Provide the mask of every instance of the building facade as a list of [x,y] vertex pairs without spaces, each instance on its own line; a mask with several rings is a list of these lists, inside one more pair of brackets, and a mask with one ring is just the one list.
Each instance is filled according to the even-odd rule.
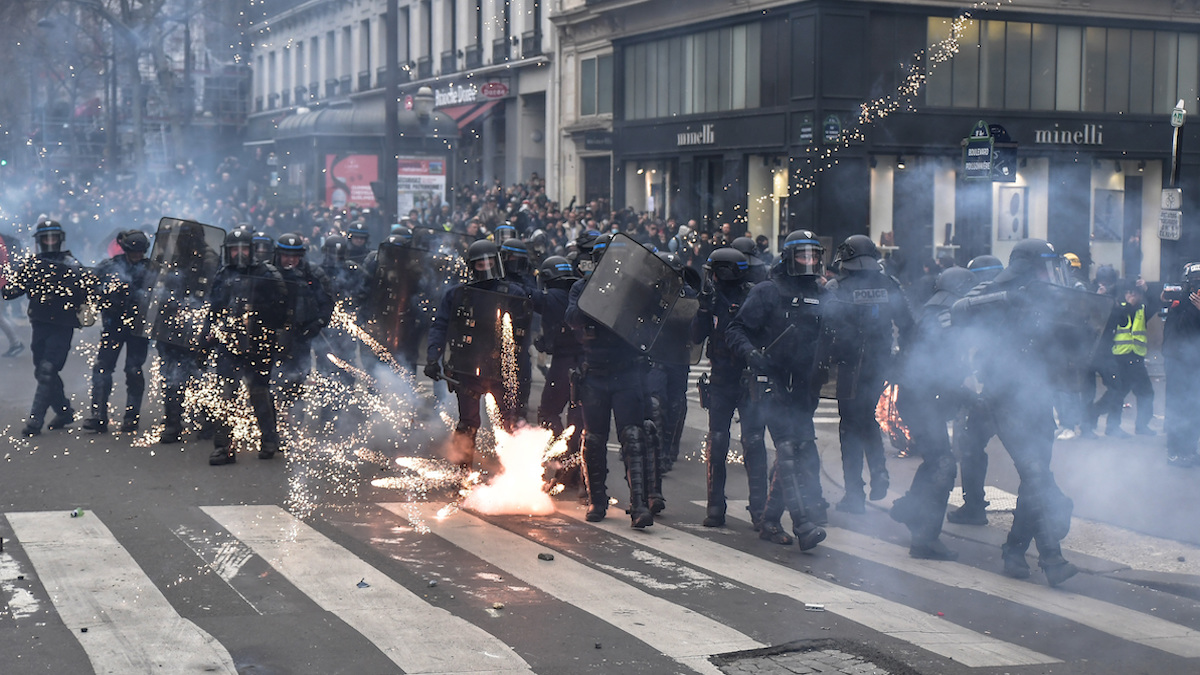
[[[551,85],[551,25],[540,0],[399,0],[397,26],[400,136],[401,210],[425,197],[405,196],[404,185],[440,185],[436,201],[453,202],[456,187],[515,183],[546,171],[547,92]],[[247,144],[275,154],[283,190],[291,199],[330,202],[346,198],[360,206],[374,206],[374,196],[361,185],[377,178],[385,123],[384,90],[387,66],[386,0],[309,0],[269,18],[261,28],[251,56],[254,69],[253,107]],[[414,100],[422,86],[431,88],[434,98],[433,115],[419,116]],[[359,184],[341,186],[352,173]]]
[[[1111,264],[1124,273],[1155,279],[1177,276],[1183,261],[1200,258],[1200,240],[1194,222],[1200,200],[1200,160],[1182,154],[1183,232],[1178,242],[1158,239],[1161,190],[1171,182],[1172,111],[1178,100],[1195,112],[1200,81],[1200,2],[1019,0],[961,19],[962,3],[825,0],[770,2],[563,0],[552,18],[559,31],[561,129],[552,148],[560,200],[610,193],[614,204],[717,227],[722,223],[778,242],[790,229],[810,228],[836,242],[853,233],[868,233],[911,275],[936,254],[954,254],[960,264],[983,252],[1006,258],[1014,242],[1040,236],[1091,264]],[[995,154],[995,177],[973,175],[966,160],[966,141],[978,127]],[[1184,127],[1184,148],[1195,147],[1195,124]]]

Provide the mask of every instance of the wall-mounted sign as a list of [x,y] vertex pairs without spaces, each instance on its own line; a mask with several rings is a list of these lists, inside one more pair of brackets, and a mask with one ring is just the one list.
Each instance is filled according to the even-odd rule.
[[1081,128],[1062,128],[1056,123],[1052,129],[1039,129],[1034,131],[1034,143],[1046,145],[1103,145],[1103,125],[1095,124],[1083,124]]
[[796,118],[798,121],[797,140],[800,145],[809,145],[813,143],[815,131],[814,116],[812,113],[804,113]]
[[604,130],[592,130],[584,132],[584,149],[591,151],[604,151],[613,149],[613,136],[612,132]]
[[677,147],[683,147],[701,145],[710,145],[716,143],[715,125],[711,123],[701,125],[699,130],[694,131],[690,129],[677,133]]
[[839,117],[835,114],[829,114],[825,119],[823,125],[823,143],[828,145],[840,143],[842,131],[842,124]]
[[964,179],[971,180],[992,180],[992,170],[993,139],[987,122],[980,120],[973,128],[970,134],[963,142],[963,163]]
[[463,83],[452,83],[444,87],[440,87],[434,90],[435,108],[464,105],[509,97],[512,92],[507,80],[498,78],[485,81],[477,85],[473,82]]

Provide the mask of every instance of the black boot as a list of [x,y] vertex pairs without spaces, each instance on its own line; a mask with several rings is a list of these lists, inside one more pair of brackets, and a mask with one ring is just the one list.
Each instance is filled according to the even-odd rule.
[[663,476],[671,469],[671,463],[667,459],[661,436],[657,434],[657,428],[653,420],[646,420],[643,426],[643,434],[645,453],[644,463],[647,480],[648,490],[647,501],[652,514],[657,515],[665,509],[666,504],[662,486]]
[[585,434],[582,451],[584,464],[584,476],[588,498],[588,508],[585,519],[590,522],[599,522],[605,518],[609,503],[609,499],[606,491],[607,461],[606,439],[589,434]]
[[647,500],[648,492],[648,484],[646,472],[647,462],[642,426],[638,425],[630,425],[621,430],[619,436],[622,448],[622,453],[626,468],[626,475],[630,493],[630,506],[629,511],[632,527],[641,529],[653,525],[653,516]]
[[706,516],[701,525],[707,527],[719,527],[725,524],[727,506],[725,496],[725,488],[727,473],[727,460],[730,441],[730,434],[723,432],[709,432],[705,442],[705,455],[707,467],[707,501]]
[[236,453],[231,446],[217,446],[210,455],[209,464],[215,466],[236,463]]
[[74,410],[68,407],[57,412],[47,425],[47,429],[54,430],[64,428],[72,424],[75,420],[75,414]]
[[752,524],[761,521],[763,512],[767,501],[769,468],[767,464],[767,455],[764,438],[760,433],[749,437],[743,437],[741,441],[743,453],[743,460],[747,476],[749,492],[749,503],[747,508],[751,516]]
[[981,503],[966,503],[962,506],[954,510],[946,513],[946,520],[955,524],[982,525],[987,525],[988,521],[986,513],[986,508],[990,503],[985,501]]

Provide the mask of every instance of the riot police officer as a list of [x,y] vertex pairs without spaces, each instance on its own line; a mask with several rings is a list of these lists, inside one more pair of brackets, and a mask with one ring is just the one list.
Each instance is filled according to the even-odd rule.
[[583,459],[589,504],[585,517],[590,523],[605,519],[609,502],[606,484],[607,468],[607,443],[610,426],[615,421],[630,494],[629,514],[634,528],[653,526],[653,517],[648,501],[655,471],[655,458],[647,450],[644,425],[647,415],[644,380],[648,364],[640,352],[614,332],[579,310],[579,299],[586,289],[596,264],[606,253],[613,239],[612,235],[605,234],[593,237],[586,235],[580,243],[580,266],[586,275],[571,287],[566,317],[569,324],[581,333],[584,350],[584,365],[580,384],[584,418]]
[[[1052,295],[1052,284],[1064,284],[1059,257],[1047,241],[1029,238],[1014,245],[1007,268],[991,281],[980,284],[952,306],[952,322],[967,329],[976,351],[983,387],[982,398],[996,425],[996,432],[1016,467],[1020,481],[1012,528],[1002,549],[1005,575],[1016,578],[1027,578],[1031,572],[1024,556],[1031,542],[1036,541],[1040,565],[1052,587],[1073,576],[1078,570],[1062,556],[1060,542],[1069,530],[1073,503],[1060,490],[1050,469],[1054,435],[1052,373],[1060,373],[1069,354],[1054,347],[1078,350],[1089,348],[1088,341],[1072,334],[1067,340],[1060,339],[1061,329],[1078,330],[1078,326],[1063,326],[1056,322],[1070,309]],[[1096,296],[1079,292],[1084,298]]]
[[948,496],[953,486],[957,469],[946,424],[955,417],[966,396],[964,384],[968,371],[966,350],[962,340],[953,332],[950,319],[950,307],[976,284],[972,271],[959,267],[949,267],[936,276],[933,296],[921,308],[909,350],[902,356],[897,407],[911,434],[910,448],[922,458],[909,491],[894,502],[891,512],[892,518],[905,524],[911,532],[910,556],[924,559],[953,560],[959,557],[939,539]]
[[360,219],[350,223],[345,233],[349,243],[346,259],[360,265],[363,264],[366,257],[371,252],[369,248],[370,237],[370,233],[365,222]]
[[253,257],[257,261],[268,262],[273,260],[275,249],[275,242],[274,238],[264,231],[257,231],[252,234]]
[[1197,452],[1197,441],[1200,436],[1200,417],[1195,413],[1200,407],[1200,397],[1195,384],[1200,380],[1200,261],[1185,265],[1182,285],[1171,288],[1164,288],[1163,301],[1169,303],[1164,329],[1163,354],[1166,360],[1166,414],[1164,422],[1168,465],[1185,468],[1200,465],[1200,456]]
[[542,287],[534,296],[534,308],[541,316],[542,333],[534,345],[538,350],[551,356],[537,412],[538,423],[558,435],[563,431],[562,410],[567,407],[567,423],[576,429],[568,441],[568,451],[563,459],[566,465],[575,465],[576,469],[558,478],[568,486],[581,475],[579,452],[584,429],[582,408],[572,396],[571,375],[580,369],[583,362],[583,346],[576,331],[566,323],[566,313],[571,288],[580,278],[572,265],[565,257],[551,256],[544,260],[538,272]]
[[[268,262],[256,260],[253,255],[252,233],[237,228],[226,236],[223,246],[223,266],[214,278],[209,311],[210,339],[216,350],[216,375],[221,378],[222,401],[234,401],[239,380],[246,381],[250,402],[259,428],[261,440],[259,459],[271,459],[279,447],[276,412],[269,388],[272,361],[275,351],[275,330],[283,326],[287,316],[287,287],[278,270]],[[229,415],[217,415],[214,449],[209,459],[211,466],[237,462]]]
[[[471,289],[528,299],[530,291],[516,283],[506,280],[497,245],[492,241],[480,240],[472,243],[468,248],[466,257],[471,273],[471,281],[467,284],[455,284],[446,291],[436,312],[430,329],[424,374],[434,380],[451,378],[443,373],[442,360],[445,354],[451,322],[464,311],[473,300],[466,293]],[[452,386],[458,402],[459,418],[454,434],[451,451],[456,462],[465,467],[473,466],[475,450],[475,435],[481,424],[480,399],[487,393],[492,393],[507,425],[511,428],[518,419],[515,397],[505,396],[505,383],[492,376],[472,373],[454,372]],[[516,338],[516,351],[528,350],[527,336]],[[492,324],[483,329],[494,332],[496,327]]]
[[815,522],[807,507],[819,500],[819,463],[813,419],[818,399],[820,355],[824,338],[824,311],[832,297],[818,283],[823,273],[824,249],[813,232],[801,229],[788,235],[782,247],[780,263],[768,281],[755,286],[726,330],[726,340],[736,355],[744,360],[754,374],[755,395],[763,397],[764,414],[775,445],[776,460],[771,472],[771,482],[759,527],[761,538],[786,546],[794,542],[779,523],[785,508],[791,515],[793,533],[802,550],[811,549],[825,539],[826,531]]
[[95,433],[106,433],[108,425],[108,402],[113,385],[113,374],[122,346],[126,352],[124,371],[126,379],[127,399],[121,432],[137,431],[144,391],[145,381],[142,369],[148,354],[149,340],[143,333],[142,321],[147,298],[149,263],[145,257],[150,245],[147,235],[139,230],[129,230],[121,233],[116,240],[123,252],[104,261],[94,269],[99,285],[100,310],[103,329],[93,366],[90,418],[84,421],[83,429]]
[[30,413],[22,432],[27,437],[41,434],[46,412],[52,408],[56,413],[47,427],[52,430],[65,427],[74,422],[74,412],[66,395],[60,374],[69,354],[75,329],[80,327],[79,312],[87,301],[89,281],[81,265],[70,252],[62,248],[65,238],[63,227],[55,220],[45,220],[38,223],[34,235],[38,250],[36,254],[19,264],[2,290],[3,298],[9,301],[27,294],[29,301],[27,310],[32,330],[31,349],[35,371],[36,386]]
[[279,394],[279,410],[287,413],[300,398],[304,382],[312,368],[312,342],[329,323],[333,308],[333,301],[328,280],[320,267],[312,265],[305,259],[306,247],[302,237],[294,233],[284,233],[276,242],[274,262],[287,287],[287,316],[285,325],[277,334],[279,352],[276,367],[276,382]]
[[744,236],[733,239],[729,246],[746,256],[749,267],[746,278],[751,284],[756,284],[767,279],[770,273],[770,268],[758,254],[758,249],[753,239]]
[[874,414],[892,363],[894,332],[898,330],[902,344],[914,322],[898,282],[883,272],[875,243],[865,235],[851,235],[839,246],[836,261],[840,274],[825,286],[837,299],[830,317],[834,334],[833,357],[837,365],[837,394],[840,419],[839,428],[845,495],[837,505],[838,510],[853,513],[863,513],[865,509],[863,470],[864,456],[869,469],[871,487],[869,496],[872,501],[883,499],[887,494],[889,481],[880,429]]
[[727,340],[726,331],[755,285],[750,279],[751,266],[746,256],[736,249],[728,247],[714,250],[705,264],[705,283],[700,294],[700,307],[692,324],[692,343],[700,344],[707,337],[707,353],[711,367],[711,377],[701,381],[701,404],[708,409],[708,431],[704,442],[707,468],[707,499],[706,516],[702,524],[706,527],[724,526],[726,513],[725,489],[731,420],[736,409],[740,415],[742,453],[749,486],[749,511],[754,525],[760,525],[767,495],[768,476],[765,437],[766,422],[763,416],[761,400],[750,397],[745,374],[745,361],[733,351]]
[[[349,242],[343,235],[330,235],[322,244],[321,271],[329,283],[328,290],[335,306],[340,305],[342,311],[351,316],[355,316],[365,294],[365,278],[361,268],[347,257]],[[317,351],[318,355],[329,353],[348,363],[353,363],[357,350],[355,341],[343,327],[327,326],[321,333]],[[353,384],[355,376],[323,356],[318,356],[315,363],[317,372],[337,380],[347,387]],[[322,420],[330,421],[336,411],[332,404],[322,410]]]
[[[988,524],[986,508],[989,504],[985,499],[985,483],[989,459],[985,448],[996,432],[991,417],[977,391],[968,391],[954,429],[953,444],[960,463],[960,478],[964,504],[953,511],[947,511],[946,518],[949,522],[957,524],[984,525]],[[993,280],[1004,268],[1003,263],[994,256],[986,254],[973,258],[966,267],[975,277],[977,284]],[[969,364],[973,360],[968,353]]]

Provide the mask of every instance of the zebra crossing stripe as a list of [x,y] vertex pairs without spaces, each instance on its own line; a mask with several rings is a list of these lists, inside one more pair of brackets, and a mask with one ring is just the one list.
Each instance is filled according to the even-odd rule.
[[[1052,657],[978,633],[910,607],[861,591],[850,589],[658,523],[650,530],[635,534],[621,518],[590,524],[611,534],[633,541],[638,545],[655,550],[716,574],[769,593],[778,593],[802,603],[823,604],[826,611],[971,667],[1035,665],[1061,662]],[[568,506],[559,510],[560,514],[582,521],[582,512],[578,507]]]
[[[1078,623],[1128,641],[1144,645],[1186,658],[1200,657],[1200,632],[1180,625],[1117,605],[1061,590],[1051,591],[1044,587],[994,574],[980,575],[978,569],[959,563],[933,562],[910,558],[904,548],[851,530],[826,527],[829,536],[822,545],[828,548],[886,565],[902,572],[951,587],[971,590],[1001,598]],[[730,516],[750,523],[745,500],[730,500],[728,504]]]
[[66,512],[22,512],[5,514],[65,626],[75,635],[97,673],[223,673],[234,675],[238,672],[230,654],[215,638],[179,614],[102,522],[93,514],[71,519]]
[[[275,505],[205,506],[202,510],[276,569],[285,578],[325,610],[331,612],[369,640],[406,673],[533,673],[527,663],[502,641],[470,623],[424,601],[374,567]],[[365,580],[370,586],[358,587],[359,580]]]
[[437,519],[438,504],[379,503],[382,507],[407,520],[411,508],[415,508],[434,534],[558,599],[571,604],[622,630],[693,670],[714,675],[721,672],[706,659],[709,655],[764,647],[746,635],[696,612],[650,594],[627,583],[560,554],[553,565],[540,564],[536,554],[552,552],[547,548],[462,511],[442,520]]

